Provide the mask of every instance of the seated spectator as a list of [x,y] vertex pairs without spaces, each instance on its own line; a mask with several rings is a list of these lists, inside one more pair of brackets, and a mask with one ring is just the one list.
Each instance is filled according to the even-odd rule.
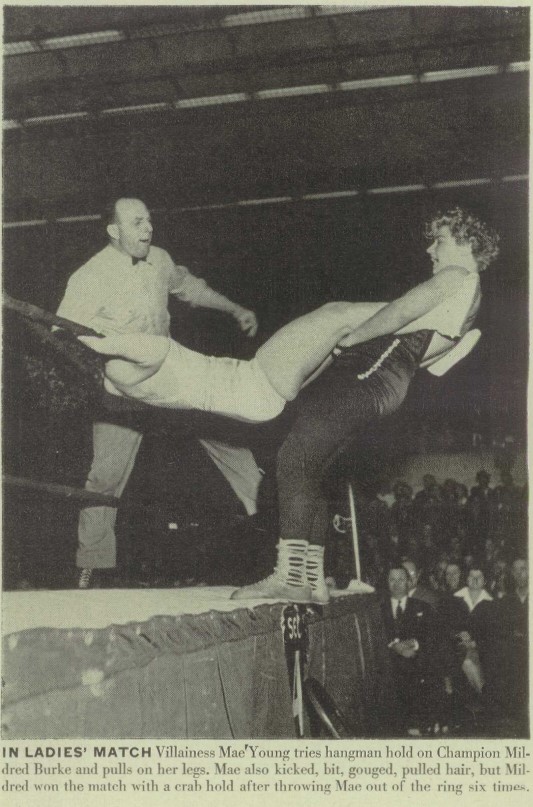
[[457,532],[450,536],[449,549],[450,559],[455,561],[461,566],[461,560],[464,554],[465,548],[465,537],[461,529],[458,529]]
[[461,568],[459,564],[455,562],[451,562],[447,564],[445,571],[445,590],[447,594],[455,594],[463,585],[463,577]]
[[464,555],[463,560],[463,567],[465,574],[469,573],[475,563],[474,555],[470,551]]
[[494,556],[491,568],[490,578],[487,589],[494,600],[499,600],[505,597],[510,590],[510,575],[507,561],[502,557]]
[[461,668],[468,681],[477,694],[481,694],[491,669],[493,660],[492,647],[494,636],[495,611],[493,599],[485,588],[485,576],[480,564],[474,562],[467,575],[467,586],[456,591],[453,596],[454,603],[450,603],[449,618],[449,636],[454,639],[456,648],[461,658]]
[[478,484],[471,489],[470,494],[470,499],[479,498],[488,502],[494,502],[496,498],[494,490],[490,486],[491,475],[486,471],[482,469],[477,473],[476,478]]
[[389,558],[396,557],[400,554],[402,547],[399,530],[396,524],[392,523],[388,524],[387,537],[385,544],[385,552]]
[[435,643],[435,622],[433,609],[425,603],[409,596],[409,576],[403,565],[390,569],[387,582],[388,591],[382,602],[382,612],[390,660],[393,687],[390,720],[390,727],[401,733],[407,732],[415,735],[433,724],[436,708]]
[[509,471],[502,470],[500,474],[501,484],[495,488],[494,492],[497,504],[499,509],[504,506],[511,507],[517,503],[520,498],[520,490],[514,483],[513,477]]
[[456,492],[457,502],[460,508],[465,507],[468,501],[468,491],[467,486],[461,483],[457,483]]
[[414,525],[414,514],[412,498],[412,488],[405,482],[401,480],[395,484],[394,489],[395,500],[392,505],[390,513],[392,523],[395,523],[402,545],[406,542],[408,535],[413,531]]
[[486,471],[480,470],[475,477],[479,484],[471,488],[467,511],[468,529],[472,547],[476,553],[482,552],[485,540],[492,532],[497,511],[495,491],[489,486],[491,476]]
[[355,487],[356,504],[356,508],[358,516],[358,528],[362,535],[372,534],[378,536],[381,540],[386,540],[390,523],[390,512],[389,507],[384,498],[378,492],[370,496],[363,496],[362,492]]
[[451,478],[447,478],[444,482],[442,488],[442,497],[445,504],[450,504],[455,505],[457,501],[457,482]]
[[496,554],[496,546],[493,538],[489,536],[485,541],[484,548],[484,567],[491,568],[495,560]]
[[439,556],[439,552],[436,543],[434,532],[433,525],[429,523],[424,523],[421,530],[420,549],[420,555],[424,558],[424,562],[427,568],[433,567],[437,562]]
[[430,474],[423,475],[422,484],[423,486],[421,490],[417,492],[414,498],[414,503],[417,508],[423,508],[430,499],[430,490],[437,485],[435,477]]
[[415,515],[419,523],[431,526],[433,535],[437,544],[441,542],[446,523],[445,514],[440,486],[435,482],[423,491],[424,496],[415,501],[414,505],[415,511]]
[[464,515],[461,507],[459,503],[460,491],[460,485],[453,479],[449,478],[445,480],[442,489],[442,512],[444,524],[444,533],[443,537],[445,546],[448,546],[451,539],[457,533],[459,526],[464,520]]
[[448,558],[443,558],[442,556],[432,555],[433,562],[430,567],[429,576],[429,585],[433,590],[438,592],[439,596],[442,595],[445,588],[444,583],[444,574],[448,562]]
[[440,600],[436,591],[421,584],[420,580],[422,576],[422,570],[415,561],[409,558],[405,558],[402,562],[402,566],[406,569],[409,577],[409,589],[408,596],[426,603],[435,608]]

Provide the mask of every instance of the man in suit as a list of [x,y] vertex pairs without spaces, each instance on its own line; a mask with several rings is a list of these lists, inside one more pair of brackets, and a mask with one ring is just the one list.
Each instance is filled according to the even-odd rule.
[[489,503],[495,503],[496,497],[495,491],[490,486],[491,475],[485,470],[481,469],[476,475],[477,485],[472,487],[470,494],[471,498],[478,498]]
[[402,565],[407,572],[409,577],[409,590],[408,597],[421,601],[435,608],[438,606],[439,597],[435,591],[419,583],[422,573],[422,569],[418,567],[417,563],[410,558],[406,558],[402,561]]
[[434,723],[433,717],[436,713],[435,695],[434,650],[435,626],[433,610],[428,604],[409,596],[409,576],[405,567],[399,564],[388,573],[388,595],[382,600],[382,612],[389,654],[393,687],[390,721],[390,728],[401,734],[406,732],[415,736]]

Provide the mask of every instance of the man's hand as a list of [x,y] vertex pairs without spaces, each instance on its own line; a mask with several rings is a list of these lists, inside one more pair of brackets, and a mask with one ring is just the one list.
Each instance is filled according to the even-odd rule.
[[338,341],[337,347],[345,349],[360,343],[357,332],[354,330]]
[[250,338],[256,335],[258,328],[258,322],[254,312],[239,306],[234,309],[233,315],[242,331]]
[[468,631],[462,631],[457,634],[457,638],[458,638],[461,645],[466,648],[476,648],[476,643],[471,636]]
[[419,647],[418,642],[414,639],[410,639],[406,640],[402,640],[397,642],[392,645],[392,649],[399,655],[405,658],[413,658],[418,651]]

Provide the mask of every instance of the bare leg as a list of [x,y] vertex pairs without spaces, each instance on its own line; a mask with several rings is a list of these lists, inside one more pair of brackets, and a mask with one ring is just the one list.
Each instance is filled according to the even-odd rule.
[[147,379],[156,373],[160,368],[168,352],[170,345],[170,340],[166,337],[148,334],[117,334],[101,338],[80,336],[79,340],[95,351],[104,355],[117,357],[110,360],[106,363],[106,376],[118,387],[130,387]]
[[[319,367],[321,371],[329,364],[326,360],[337,343],[365,320],[369,319],[383,304],[336,302],[326,305],[289,323],[274,334],[256,353],[257,362],[277,392],[288,401],[294,399],[304,383]],[[153,375],[159,370],[169,350],[170,342],[167,338],[145,334],[118,334],[102,338],[94,337],[79,337],[81,341],[99,353],[115,357],[106,363],[106,376],[120,389],[131,395],[134,386]]]
[[257,351],[256,358],[261,368],[277,392],[288,401],[294,399],[308,377],[322,365],[327,366],[325,360],[340,340],[354,329],[363,321],[370,318],[383,304],[374,304],[339,302],[325,304],[320,308],[289,323],[278,331]]

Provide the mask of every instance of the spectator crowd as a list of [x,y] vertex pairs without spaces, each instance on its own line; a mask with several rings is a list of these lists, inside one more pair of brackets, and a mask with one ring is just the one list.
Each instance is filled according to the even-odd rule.
[[[357,495],[356,511],[363,580],[373,585],[380,595],[392,684],[382,720],[382,730],[400,735],[441,734],[496,736],[528,736],[528,573],[527,550],[527,490],[516,485],[509,470],[500,470],[500,484],[492,487],[490,475],[481,469],[471,490],[451,478],[440,484],[433,475],[425,475],[418,493],[402,480],[369,496]],[[336,534],[329,547],[329,571],[335,586],[342,589],[354,574],[350,536]]]

